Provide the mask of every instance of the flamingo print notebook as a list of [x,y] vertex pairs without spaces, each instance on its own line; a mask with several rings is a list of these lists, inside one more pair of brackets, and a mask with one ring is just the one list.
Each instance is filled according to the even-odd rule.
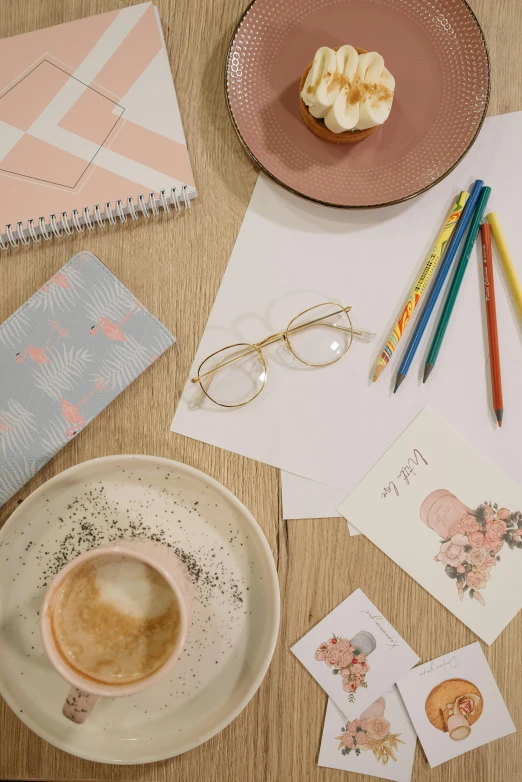
[[0,327],[0,507],[93,418],[175,341],[173,337],[91,252],[81,252],[75,256]]
[[150,2],[0,40],[0,245],[2,249],[93,227],[179,208],[180,202],[188,206],[196,192],[158,11]]

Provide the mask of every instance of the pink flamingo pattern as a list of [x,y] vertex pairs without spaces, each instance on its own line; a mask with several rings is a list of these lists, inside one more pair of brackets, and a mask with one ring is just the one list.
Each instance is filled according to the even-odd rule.
[[65,433],[66,437],[71,437],[78,433],[79,430],[85,426],[86,422],[79,410],[97,391],[105,391],[106,387],[101,382],[97,382],[94,388],[80,400],[76,406],[64,399],[63,397],[61,401],[61,408],[62,414],[69,426]]
[[[49,321],[51,328],[46,342],[43,347],[39,348],[33,345],[28,345],[21,356],[19,351],[14,358],[17,363],[23,363],[28,356],[34,362],[42,364],[50,362],[50,358],[47,353],[55,347],[60,338],[66,338],[69,334],[69,330],[61,328],[57,321]],[[56,336],[53,343],[49,344],[54,331],[56,331]]]
[[49,291],[53,283],[59,287],[66,289],[71,289],[72,286],[67,278],[64,274],[59,272],[52,277],[45,285],[41,287],[41,291],[45,293]]
[[127,341],[126,335],[122,332],[120,327],[131,319],[134,314],[141,308],[141,306],[138,301],[131,311],[117,323],[113,323],[107,317],[101,317],[97,324],[92,326],[90,330],[90,335],[95,336],[100,328],[105,336],[109,339],[115,341]]
[[78,266],[83,266],[89,259],[86,253],[80,253],[75,263],[70,267],[70,277],[66,276],[63,271],[60,271],[54,275],[42,286],[40,290],[45,293],[49,292],[53,284],[64,289],[68,290],[72,289],[71,280],[74,280],[78,275],[78,271],[75,271]]
[[[33,475],[174,342],[174,338],[92,253],[85,251],[77,254],[30,297],[0,328],[0,507],[10,499]],[[2,373],[1,368],[13,366],[15,362],[26,366]]]

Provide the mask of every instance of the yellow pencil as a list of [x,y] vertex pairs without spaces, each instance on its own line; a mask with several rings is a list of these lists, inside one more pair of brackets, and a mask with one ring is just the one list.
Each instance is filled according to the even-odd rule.
[[390,334],[374,368],[373,383],[377,380],[388,364],[405,329],[426,287],[444,252],[445,248],[460,217],[469,195],[468,191],[462,191],[455,201],[435,243],[419,277]]
[[522,289],[516,274],[515,268],[502,232],[496,213],[492,212],[487,215],[487,219],[490,224],[495,244],[514,300],[521,320],[522,322]]

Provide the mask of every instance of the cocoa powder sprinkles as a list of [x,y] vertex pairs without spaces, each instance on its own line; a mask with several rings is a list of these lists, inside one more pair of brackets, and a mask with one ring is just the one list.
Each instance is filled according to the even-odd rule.
[[[203,476],[138,457],[115,457],[111,464],[88,462],[82,468],[82,480],[68,476],[43,486],[39,494],[30,496],[0,534],[0,577],[4,597],[0,612],[6,611],[13,620],[0,626],[0,642],[8,649],[16,650],[16,655],[3,662],[10,681],[32,701],[31,693],[40,688],[42,667],[50,668],[40,637],[40,608],[47,587],[64,566],[86,551],[115,541],[142,537],[169,547],[186,567],[192,586],[191,617],[185,645],[174,668],[158,685],[126,699],[114,699],[106,710],[102,703],[89,719],[94,727],[111,735],[120,718],[125,720],[126,734],[142,741],[163,733],[167,723],[172,736],[182,736],[190,727],[185,715],[195,700],[204,718],[209,708],[228,709],[236,697],[238,677],[254,676],[249,661],[263,643],[269,645],[274,621],[267,567],[273,565],[261,551],[257,533],[246,519],[243,510]],[[66,689],[57,687],[49,694],[49,708],[59,714]],[[21,716],[26,713],[24,695],[21,700]]]
[[[216,590],[227,596],[232,608],[239,606],[244,602],[241,585],[227,573],[227,568],[222,555],[223,547],[194,553],[175,540],[176,525],[181,523],[180,519],[161,519],[158,524],[152,525],[146,521],[144,512],[136,509],[120,507],[115,517],[114,502],[107,499],[104,483],[100,481],[96,486],[89,484],[85,492],[74,497],[67,506],[67,512],[57,518],[57,531],[64,530],[63,536],[59,536],[54,551],[41,550],[35,558],[42,566],[39,586],[45,587],[62,568],[80,554],[92,548],[119,540],[141,537],[165,545],[172,549],[186,567],[200,602],[205,605]],[[201,517],[197,510],[197,500],[192,508],[180,507]],[[172,509],[168,515],[174,516]],[[160,514],[153,514],[157,519]]]

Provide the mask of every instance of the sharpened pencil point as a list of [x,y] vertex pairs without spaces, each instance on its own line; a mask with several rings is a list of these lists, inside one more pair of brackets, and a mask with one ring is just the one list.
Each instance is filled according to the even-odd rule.
[[406,375],[404,374],[398,373],[397,376],[394,391],[395,394],[403,381]]
[[386,367],[386,365],[384,364],[377,364],[374,369],[373,382],[376,382]]
[[502,425],[503,413],[503,409],[501,408],[497,409],[496,408],[495,412],[497,420],[499,427],[503,426]]
[[423,383],[427,383],[426,382],[429,377],[434,366],[434,364],[432,363],[427,363],[425,366],[423,378]]

